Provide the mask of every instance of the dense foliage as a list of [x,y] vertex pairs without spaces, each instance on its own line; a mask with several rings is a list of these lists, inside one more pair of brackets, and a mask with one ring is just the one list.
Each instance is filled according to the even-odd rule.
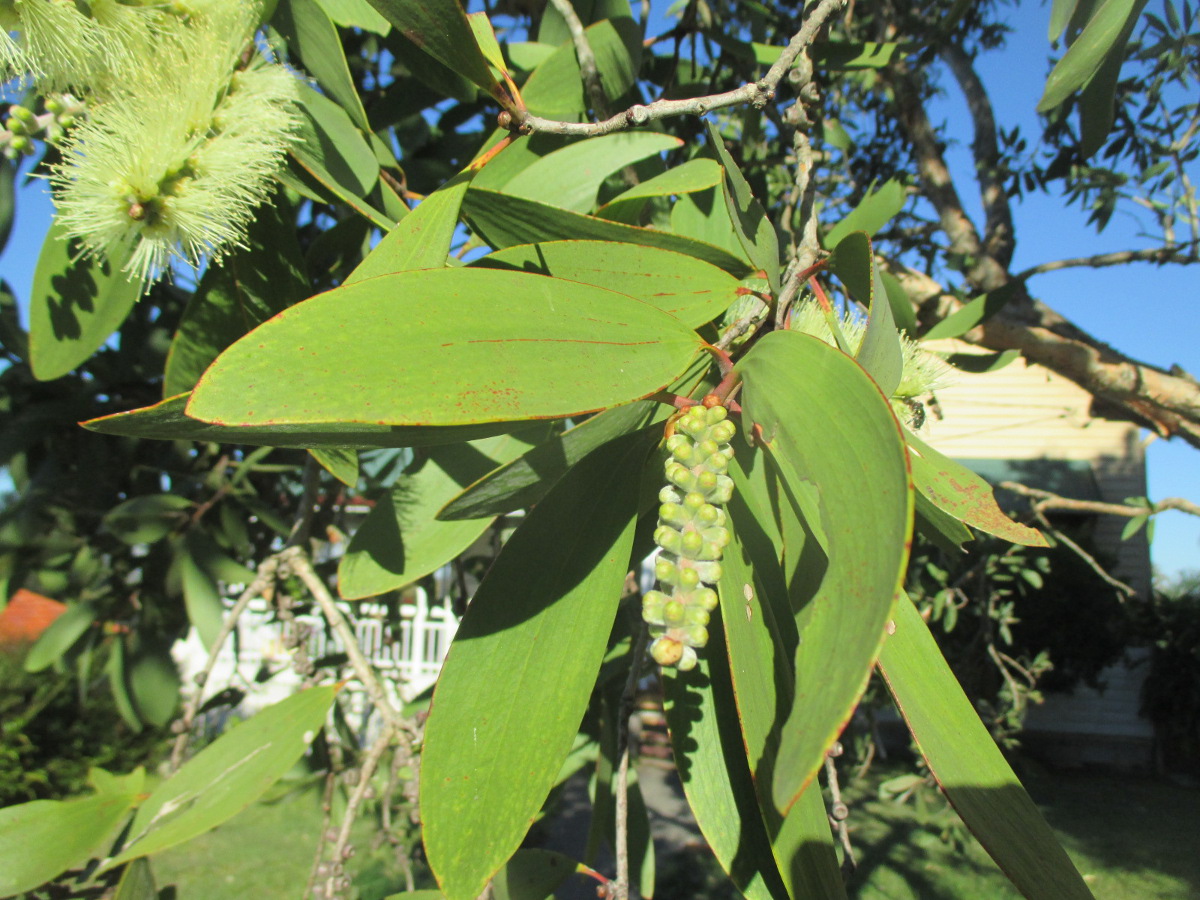
[[[1012,273],[1012,195],[1061,188],[1104,226],[1115,210],[1150,203],[1162,241],[1130,258],[1196,261],[1195,134],[1169,124],[1197,110],[1176,94],[1197,75],[1189,4],[1139,20],[1139,3],[1054,4],[1052,36],[1068,46],[1046,85],[1047,144],[1031,154],[1017,130],[998,127],[971,61],[1005,44],[998,4],[759,5],[693,0],[667,11],[617,0],[464,10],[453,0],[280,0],[274,3],[0,1],[0,65],[27,91],[0,133],[6,156],[49,177],[58,212],[40,255],[23,332],[9,288],[1,312],[0,455],[16,490],[0,521],[0,579],[70,602],[26,659],[30,670],[77,667],[101,653],[109,694],[129,727],[174,719],[180,685],[168,649],[192,625],[215,657],[231,620],[256,595],[270,599],[309,687],[253,717],[184,762],[198,700],[183,708],[172,776],[146,795],[141,769],[120,777],[95,768],[86,797],[0,809],[0,896],[31,889],[94,856],[100,877],[120,871],[120,898],[153,896],[152,855],[214,827],[260,796],[313,745],[327,788],[346,792],[346,822],[323,839],[309,884],[316,897],[345,895],[350,819],[367,804],[401,857],[409,853],[418,809],[424,854],[444,897],[545,896],[579,861],[519,847],[551,790],[582,765],[594,771],[597,838],[615,848],[615,872],[593,873],[615,897],[653,886],[653,857],[629,766],[628,719],[639,676],[660,663],[673,749],[692,811],[733,886],[750,898],[845,895],[818,773],[877,670],[946,797],[1027,897],[1089,897],[1089,891],[1006,763],[904,589],[914,526],[956,553],[980,531],[1023,546],[1044,546],[1043,534],[1006,516],[984,481],[920,440],[927,399],[954,372],[921,341],[957,337],[986,346],[999,366],[1020,352],[1065,374],[1135,421],[1200,444],[1197,382],[1105,348],[1028,294],[1028,273]],[[381,598],[398,613],[405,589],[449,564],[463,619],[426,716],[399,707],[353,642],[341,599]],[[945,65],[970,102],[983,223],[967,217],[927,110]],[[1005,592],[1039,571],[997,554],[981,622],[1006,629]],[[294,624],[298,610],[319,611],[344,652],[312,661]],[[370,729],[335,703],[334,674],[355,678],[375,705]],[[347,544],[347,501],[364,499],[372,508]],[[644,593],[636,573],[656,547],[658,588]],[[4,170],[6,237],[19,165]],[[222,598],[232,585],[248,588],[231,614]]]

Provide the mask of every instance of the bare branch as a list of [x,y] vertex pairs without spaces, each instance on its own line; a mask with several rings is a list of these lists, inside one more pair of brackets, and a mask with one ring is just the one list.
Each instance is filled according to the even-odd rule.
[[958,82],[968,106],[974,125],[974,137],[972,145],[976,174],[986,219],[983,242],[986,252],[1006,268],[1010,264],[1015,245],[1012,213],[1006,192],[999,178],[1000,155],[997,142],[995,118],[989,96],[973,67],[971,60],[960,44],[949,43],[941,49],[941,53]]
[[1151,262],[1161,264],[1193,264],[1200,263],[1200,246],[1192,245],[1189,251],[1178,245],[1138,250],[1117,251],[1085,257],[1072,258],[1052,261],[1033,266],[1013,276],[1014,280],[1023,281],[1037,274],[1078,267],[1099,268],[1126,264],[1134,262]]
[[[331,854],[333,863],[342,862],[350,856],[353,850],[349,848],[350,834],[359,808],[371,789],[371,781],[382,757],[392,742],[394,733],[390,726],[385,725],[367,753],[358,769],[357,781],[347,803]],[[337,878],[332,872],[326,882],[325,896],[332,897],[337,896]]]
[[556,11],[563,17],[574,45],[582,79],[592,108],[598,117],[610,117],[608,100],[602,82],[602,76],[598,69],[594,53],[587,38],[585,29],[573,5],[571,0],[549,0]]
[[616,875],[612,896],[616,900],[628,900],[630,887],[628,832],[628,771],[630,758],[629,747],[629,719],[632,713],[642,660],[646,653],[647,628],[639,622],[637,629],[637,636],[633,643],[630,668],[622,695],[618,712],[618,744],[617,749],[618,765],[616,783],[615,813]]
[[355,675],[363,685],[370,699],[387,724],[399,734],[406,734],[411,728],[411,723],[407,722],[393,706],[369,662],[363,654],[355,634],[324,583],[314,570],[310,561],[301,548],[293,547],[284,550],[278,555],[281,563],[300,579],[317,602],[330,625],[341,641]]
[[820,29],[846,0],[820,0],[787,47],[762,79],[725,92],[682,100],[657,100],[647,105],[637,104],[604,120],[592,123],[578,123],[547,119],[520,111],[502,113],[500,119],[503,126],[522,134],[547,133],[586,137],[598,136],[646,124],[660,119],[684,115],[703,115],[715,109],[745,104],[761,108],[773,99],[779,82],[794,63],[798,55],[812,43]]
[[1148,507],[1125,504],[1115,504],[1066,498],[1049,491],[1033,488],[1014,482],[1002,482],[999,486],[1016,494],[1037,500],[1034,505],[1038,510],[1049,511],[1053,510],[1113,515],[1128,518],[1152,515],[1171,510],[1175,510],[1200,517],[1200,505],[1183,498],[1172,497],[1153,503]]

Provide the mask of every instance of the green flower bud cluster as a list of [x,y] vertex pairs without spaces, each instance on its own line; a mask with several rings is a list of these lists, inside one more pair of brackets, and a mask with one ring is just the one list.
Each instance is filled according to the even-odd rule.
[[707,625],[719,599],[714,586],[722,575],[720,559],[730,537],[722,507],[732,497],[733,483],[726,471],[734,452],[729,443],[736,431],[725,407],[700,405],[689,408],[675,424],[675,432],[665,442],[670,455],[664,467],[668,484],[660,493],[659,524],[653,539],[661,550],[654,567],[659,589],[649,591],[643,597],[643,616],[654,639],[649,652],[657,663],[685,670],[693,668],[697,661],[696,649],[705,646],[708,640]]
[[64,139],[68,128],[75,124],[86,113],[86,104],[69,94],[46,97],[45,112],[39,115],[26,107],[15,104],[10,107],[4,122],[4,130],[0,132],[0,150],[6,158],[11,159],[35,153],[34,139],[40,139],[52,143],[58,143]]

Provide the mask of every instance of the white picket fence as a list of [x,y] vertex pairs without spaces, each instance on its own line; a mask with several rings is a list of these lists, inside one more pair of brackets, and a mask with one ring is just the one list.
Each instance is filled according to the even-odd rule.
[[[436,680],[459,623],[447,600],[432,604],[425,589],[416,586],[405,591],[398,617],[383,604],[362,602],[339,604],[353,624],[360,649],[380,674],[393,702],[409,702],[431,686]],[[293,654],[285,649],[283,626],[265,600],[255,599],[240,617],[236,630],[219,653],[214,670],[204,689],[206,698],[231,685],[246,692],[246,696],[237,713],[250,714],[293,693],[303,679],[292,669]],[[298,615],[293,621],[307,632],[306,651],[312,661],[343,653],[345,648],[319,615]],[[194,631],[174,649],[185,687],[194,688],[194,676],[203,669],[209,655]],[[370,704],[357,680],[348,683],[347,715],[370,717]],[[260,679],[263,673],[272,673],[270,678]],[[229,714],[227,709],[216,718],[220,719]],[[220,720],[209,724],[219,729]]]

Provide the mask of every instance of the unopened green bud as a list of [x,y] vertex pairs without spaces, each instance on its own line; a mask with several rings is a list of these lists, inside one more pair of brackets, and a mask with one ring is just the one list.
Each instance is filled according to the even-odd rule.
[[687,610],[683,603],[675,599],[671,599],[663,606],[663,615],[664,623],[670,625],[678,625],[684,621]]
[[723,571],[722,567],[719,561],[699,561],[692,564],[692,568],[683,571],[689,574],[695,573],[699,580],[709,584],[714,584],[720,581]]
[[728,414],[728,410],[723,406],[718,405],[705,410],[706,425],[715,425],[725,420]]
[[65,107],[61,100],[56,97],[49,97],[45,99],[44,105],[46,110],[52,114],[57,115],[63,111]]
[[689,514],[682,505],[675,503],[664,503],[659,506],[658,516],[660,520],[677,528],[681,528],[691,519]]
[[695,446],[695,456],[698,458],[704,458],[716,453],[718,449],[717,443],[711,440],[701,440]]
[[692,647],[703,647],[707,644],[709,636],[707,629],[702,625],[693,625],[687,626],[685,630],[686,636],[686,643]]
[[9,110],[10,116],[19,120],[26,125],[35,124],[37,117],[32,111],[25,107],[20,105],[12,105]]
[[669,462],[666,467],[666,475],[669,481],[685,491],[691,491],[695,489],[697,484],[696,476],[686,467],[675,462]]
[[711,498],[713,490],[717,487],[718,481],[718,474],[707,471],[702,471],[698,475],[694,476],[697,489],[707,496]]
[[682,654],[679,660],[676,664],[676,668],[682,671],[689,671],[696,667],[698,659],[697,655],[691,647],[683,646]]
[[660,525],[656,530],[654,534],[654,541],[661,548],[669,552],[680,555],[683,542],[683,536],[677,531],[665,525]]
[[9,147],[17,154],[29,154],[33,152],[33,144],[29,137],[21,134],[18,134],[13,136],[9,143]]
[[699,532],[693,531],[688,531],[682,535],[680,545],[680,554],[689,558],[695,559],[700,558],[704,548],[704,541],[702,536]]
[[704,465],[708,471],[711,471],[717,474],[724,474],[728,469],[729,461],[727,457],[718,452],[714,452],[704,461]]
[[682,503],[682,497],[676,489],[670,486],[665,486],[660,491],[658,497],[660,503],[669,503],[678,504]]
[[688,606],[685,611],[684,622],[690,625],[697,625],[706,626],[710,620],[710,613],[702,607],[696,606]]
[[726,443],[731,440],[736,432],[736,427],[733,422],[726,419],[712,426],[709,432],[710,438],[718,443]]
[[692,603],[710,612],[716,609],[718,602],[718,595],[716,591],[710,588],[704,588],[694,592],[692,596]]
[[[696,568],[681,566],[677,568],[677,583],[685,590],[692,590],[698,586],[703,579],[701,574]],[[695,565],[712,565],[709,563],[698,563]]]

